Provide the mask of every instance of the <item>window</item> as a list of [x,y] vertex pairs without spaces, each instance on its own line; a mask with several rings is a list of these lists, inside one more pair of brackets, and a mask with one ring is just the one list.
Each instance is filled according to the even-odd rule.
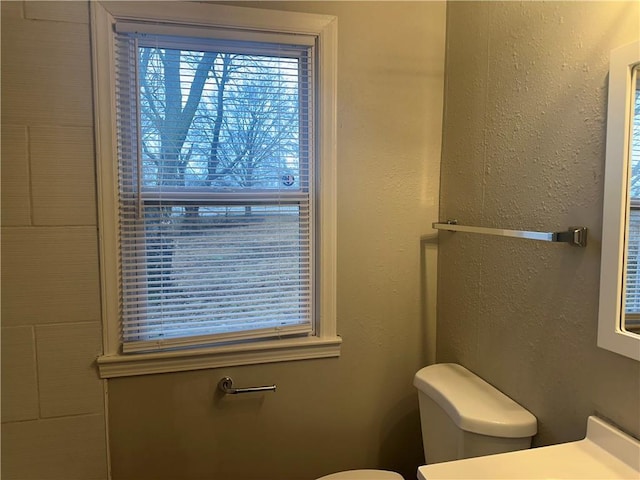
[[639,73],[640,69],[637,65],[633,70],[632,82],[634,95],[632,100],[630,128],[629,153],[631,173],[629,183],[629,215],[626,239],[625,303],[624,328],[628,331],[640,334],[640,87],[639,89],[640,79]]
[[335,331],[335,21],[333,17],[198,4],[167,4],[160,16],[143,4],[92,4],[100,199],[100,221],[106,354],[98,360],[102,377],[338,355],[340,340]]
[[600,292],[597,346],[636,360],[640,360],[640,336],[636,331],[632,312],[627,322],[626,310],[632,311],[635,307],[632,297],[636,291],[633,285],[637,277],[637,240],[635,236],[633,198],[637,195],[634,176],[638,173],[634,167],[636,150],[634,146],[635,112],[634,103],[638,102],[637,92],[638,66],[640,62],[640,40],[613,49],[610,56],[607,116],[607,130],[601,259]]

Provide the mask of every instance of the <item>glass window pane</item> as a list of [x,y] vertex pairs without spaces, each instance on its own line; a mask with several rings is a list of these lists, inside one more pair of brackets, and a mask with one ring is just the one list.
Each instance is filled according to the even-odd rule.
[[300,189],[306,183],[304,163],[309,146],[301,139],[300,128],[308,114],[305,104],[308,100],[300,96],[301,62],[298,58],[273,56],[206,52],[146,47],[138,47],[141,138],[144,187],[208,188],[217,191],[231,190]]

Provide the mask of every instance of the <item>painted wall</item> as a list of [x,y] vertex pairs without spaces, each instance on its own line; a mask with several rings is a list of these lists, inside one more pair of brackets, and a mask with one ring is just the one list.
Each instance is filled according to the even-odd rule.
[[[110,380],[110,427],[114,479],[166,478],[307,479],[335,470],[362,467],[391,468],[411,478],[422,459],[416,396],[411,384],[413,373],[433,355],[425,338],[425,296],[432,284],[425,281],[426,236],[437,213],[444,55],[444,4],[429,2],[259,2],[260,7],[334,14],[339,16],[338,321],[344,341],[342,358]],[[608,50],[638,37],[638,3],[453,3],[449,5],[441,216],[481,225],[548,230],[584,223],[591,231],[587,249],[489,237],[441,234],[438,361],[457,361],[471,368],[531,410],[541,421],[537,445],[582,437],[587,414],[598,413],[639,436],[640,364],[595,347]],[[2,478],[104,479],[107,475],[102,385],[92,362],[100,350],[100,316],[88,16],[84,2],[2,2]],[[214,393],[218,378],[229,373],[239,384],[278,383],[278,393],[250,398],[221,398]]]
[[536,446],[574,440],[584,436],[587,415],[596,414],[608,419],[636,436],[640,436],[640,364],[596,347],[605,147],[608,57],[611,49],[640,38],[640,2],[452,2],[448,6],[445,105],[441,189],[441,219],[456,218],[461,224],[543,231],[561,230],[571,225],[584,225],[590,229],[587,249],[573,248],[566,245],[456,233],[441,233],[439,251],[437,360],[441,362],[455,361],[467,366],[530,410],[540,421]]
[[[339,36],[338,157],[338,331],[344,340],[340,359],[314,360],[109,380],[109,408],[113,479],[312,479],[331,472],[353,468],[388,468],[412,477],[423,460],[416,393],[412,385],[413,373],[427,362],[421,265],[424,254],[421,238],[437,215],[443,87],[445,7],[442,3],[404,2],[239,2],[243,5],[337,15]],[[254,396],[222,398],[214,391],[219,378],[230,374],[238,385],[277,384],[278,392]]]
[[[444,57],[445,4],[441,3],[363,3],[291,2],[268,4],[260,2],[259,6],[339,15],[339,101],[338,322],[344,341],[342,358],[110,380],[110,426],[113,478],[309,479],[337,470],[360,467],[386,467],[412,476],[422,460],[416,393],[411,385],[413,373],[433,357],[425,338],[425,297],[434,287],[424,282],[425,260],[435,253],[420,240],[437,214]],[[103,479],[107,477],[103,383],[97,377],[94,360],[101,350],[99,278],[88,5],[84,2],[14,2],[2,3],[2,479]],[[239,384],[277,383],[278,393],[248,398],[221,398],[213,392],[219,377],[231,374]]]
[[107,479],[106,435],[103,385],[93,364],[96,357],[102,351],[96,216],[90,47],[87,4],[82,2],[48,3],[3,1],[1,5],[2,167],[2,456],[1,475],[3,479]]

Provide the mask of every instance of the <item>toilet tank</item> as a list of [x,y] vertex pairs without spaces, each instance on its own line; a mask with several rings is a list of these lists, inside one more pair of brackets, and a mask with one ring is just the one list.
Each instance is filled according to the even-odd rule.
[[419,390],[419,403],[424,453],[427,464],[525,449],[530,447],[532,437],[537,431],[537,421],[535,416],[501,392],[462,366],[455,364],[435,364],[419,370],[414,377],[414,386]]

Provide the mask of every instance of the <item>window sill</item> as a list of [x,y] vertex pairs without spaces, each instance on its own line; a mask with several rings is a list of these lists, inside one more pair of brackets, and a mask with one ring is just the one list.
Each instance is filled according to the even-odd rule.
[[341,338],[336,336],[328,338],[310,337],[286,340],[279,340],[242,345],[237,345],[173,351],[135,354],[111,354],[98,357],[97,362],[100,378],[106,378],[175,372],[222,367],[257,364],[308,359],[340,357]]

